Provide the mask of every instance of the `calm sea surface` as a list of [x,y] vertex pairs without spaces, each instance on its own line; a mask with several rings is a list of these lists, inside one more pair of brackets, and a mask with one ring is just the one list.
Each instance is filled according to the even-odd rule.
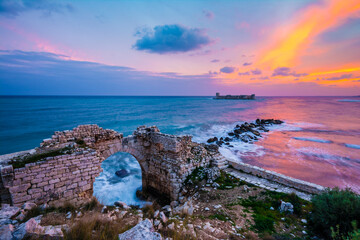
[[[360,193],[360,98],[338,97],[259,97],[254,101],[224,100],[214,100],[210,97],[0,97],[0,154],[30,149],[38,146],[42,139],[50,137],[54,131],[71,129],[80,124],[97,124],[104,128],[109,128],[129,135],[140,125],[157,125],[162,132],[172,134],[191,134],[194,141],[205,142],[210,137],[223,136],[237,124],[246,121],[253,121],[257,118],[274,118],[286,121],[284,125],[274,127],[259,141],[254,144],[232,142],[233,148],[222,148],[221,152],[229,157],[294,177],[326,186],[350,187]],[[117,199],[132,203],[138,203],[134,193],[141,185],[141,172],[135,159],[130,154],[118,153],[102,163],[104,171],[97,179],[94,186],[95,194],[104,202],[110,204]],[[115,171],[123,168],[131,170],[133,174],[128,177],[121,179],[115,175]]]

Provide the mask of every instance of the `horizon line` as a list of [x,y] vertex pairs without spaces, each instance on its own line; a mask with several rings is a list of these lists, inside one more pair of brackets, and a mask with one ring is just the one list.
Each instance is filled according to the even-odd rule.
[[[213,97],[216,95],[87,95],[67,94],[61,95],[63,94],[55,95],[30,95],[32,94],[24,95],[1,95],[0,93],[0,97]],[[258,95],[260,96],[255,96],[258,97],[360,97],[360,95]],[[228,95],[234,95],[232,94],[225,94]]]

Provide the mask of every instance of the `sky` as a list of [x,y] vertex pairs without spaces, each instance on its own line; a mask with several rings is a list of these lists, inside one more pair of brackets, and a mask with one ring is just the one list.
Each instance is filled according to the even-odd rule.
[[0,95],[176,95],[187,96],[225,94],[254,94],[264,96],[345,96],[360,95],[360,0],[354,0],[216,0],[108,0],[104,1],[86,0],[67,1],[63,0],[0,0]]

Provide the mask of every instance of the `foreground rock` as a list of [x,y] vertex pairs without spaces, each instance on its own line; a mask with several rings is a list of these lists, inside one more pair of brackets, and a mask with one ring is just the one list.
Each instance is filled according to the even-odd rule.
[[145,220],[141,222],[134,227],[127,231],[121,234],[119,234],[119,240],[162,240],[162,239],[161,235],[154,230],[153,225],[149,219],[145,219]]
[[40,214],[40,216],[33,218],[32,218],[26,222],[18,226],[12,234],[12,238],[9,238],[15,240],[20,240],[26,238],[34,238],[55,239],[63,239],[64,236],[62,230],[62,229],[67,227],[63,225],[49,226],[41,226],[40,224],[42,216]]

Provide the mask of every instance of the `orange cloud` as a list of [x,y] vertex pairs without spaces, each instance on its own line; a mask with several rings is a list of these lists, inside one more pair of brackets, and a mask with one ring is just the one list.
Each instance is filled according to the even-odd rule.
[[[335,27],[343,23],[348,18],[356,14],[360,9],[360,0],[326,0],[320,5],[313,5],[307,8],[300,16],[297,20],[295,26],[288,26],[279,28],[274,34],[274,38],[277,43],[270,48],[265,49],[258,62],[259,66],[274,68],[281,66],[294,66],[298,58],[305,54],[305,50],[314,40],[317,36],[330,28]],[[283,39],[276,39],[279,36],[283,35],[283,31],[289,31]]]

